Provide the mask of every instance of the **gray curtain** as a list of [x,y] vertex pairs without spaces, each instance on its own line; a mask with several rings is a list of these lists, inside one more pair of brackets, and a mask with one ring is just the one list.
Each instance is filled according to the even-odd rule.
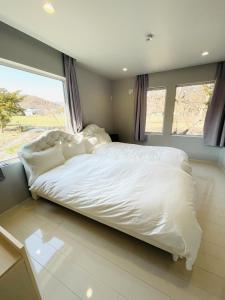
[[204,127],[204,143],[207,145],[221,147],[225,147],[225,61],[218,64],[216,76],[216,81],[214,90],[212,98],[207,111]]
[[144,141],[145,137],[145,130],[146,118],[147,98],[147,92],[149,84],[149,77],[148,73],[143,75],[138,75],[136,78],[135,93],[134,91],[135,99],[135,128],[134,137],[135,141]]
[[71,57],[65,54],[63,54],[63,59],[64,71],[66,79],[67,92],[68,96],[68,105],[69,115],[71,127],[74,132],[75,133],[81,131],[83,126],[82,121],[82,115],[81,106],[78,87],[76,75],[76,71],[75,60]]

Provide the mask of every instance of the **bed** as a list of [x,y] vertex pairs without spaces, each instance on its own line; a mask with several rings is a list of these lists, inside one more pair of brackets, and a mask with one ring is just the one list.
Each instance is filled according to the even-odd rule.
[[[192,176],[179,167],[160,161],[146,161],[140,164],[140,160],[126,159],[122,156],[115,158],[95,151],[90,153],[90,149],[64,160],[56,166],[36,176],[31,180],[32,170],[26,158],[35,154],[37,159],[38,155],[44,151],[52,151],[53,147],[57,152],[62,145],[73,143],[74,136],[60,131],[51,131],[30,144],[23,146],[19,154],[24,165],[33,198],[42,197],[86,216],[137,238],[162,249],[172,254],[175,261],[178,257],[186,258],[186,270],[191,270],[197,255],[201,240],[202,232],[196,218],[196,201],[195,188]],[[95,144],[95,150],[104,146]]]
[[119,158],[123,158],[135,160],[145,160],[154,162],[161,162],[176,166],[191,174],[192,170],[189,162],[188,155],[183,151],[179,149],[171,147],[148,146],[144,146],[135,144],[128,143],[112,142],[109,136],[102,127],[101,128],[94,124],[89,125],[83,130],[82,135],[88,139],[92,141],[95,146],[92,149],[92,153],[103,155],[115,159]]

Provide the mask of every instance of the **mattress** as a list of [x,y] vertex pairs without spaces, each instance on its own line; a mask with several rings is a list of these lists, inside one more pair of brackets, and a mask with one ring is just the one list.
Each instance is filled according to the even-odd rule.
[[123,158],[135,160],[145,160],[151,162],[161,162],[172,165],[172,166],[176,166],[191,174],[192,169],[191,168],[187,154],[183,151],[179,149],[171,147],[147,146],[132,144],[123,143],[115,142],[110,142],[112,143],[102,144],[95,148],[94,153],[106,156],[106,157],[114,159]]
[[86,154],[75,156],[64,164],[43,174],[36,179],[30,188],[31,193],[57,203],[109,226],[115,228],[178,256],[186,258],[186,267],[190,270],[195,260],[200,244],[202,232],[196,218],[195,207],[196,197],[194,184],[191,176],[180,168],[174,167],[167,163],[150,161],[131,160],[117,157],[116,159],[99,154]]

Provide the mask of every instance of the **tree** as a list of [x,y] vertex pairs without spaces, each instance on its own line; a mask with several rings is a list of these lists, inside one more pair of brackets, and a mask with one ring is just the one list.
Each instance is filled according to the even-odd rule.
[[20,96],[19,91],[11,92],[9,92],[5,89],[0,88],[0,123],[1,131],[2,133],[5,127],[6,127],[7,123],[9,123],[12,116],[17,115],[23,115],[23,109],[20,105],[20,102],[23,100],[24,96]]

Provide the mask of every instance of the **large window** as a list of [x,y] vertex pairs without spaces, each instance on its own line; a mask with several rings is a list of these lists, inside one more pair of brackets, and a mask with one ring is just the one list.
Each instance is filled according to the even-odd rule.
[[9,159],[17,156],[17,151],[22,144],[26,143],[39,136],[43,131],[55,128],[65,129],[64,95],[64,85],[63,80],[53,77],[44,76],[39,74],[11,67],[0,65],[0,161]]
[[214,83],[202,83],[204,84],[199,84],[180,86],[176,87],[176,93],[174,113],[173,120],[172,134],[183,135],[203,135],[203,128],[206,114],[207,110],[214,87]]
[[166,95],[166,89],[164,88],[155,88],[157,89],[152,89],[147,92],[147,104],[146,123],[145,132],[152,133],[161,133],[163,132],[164,114]]

